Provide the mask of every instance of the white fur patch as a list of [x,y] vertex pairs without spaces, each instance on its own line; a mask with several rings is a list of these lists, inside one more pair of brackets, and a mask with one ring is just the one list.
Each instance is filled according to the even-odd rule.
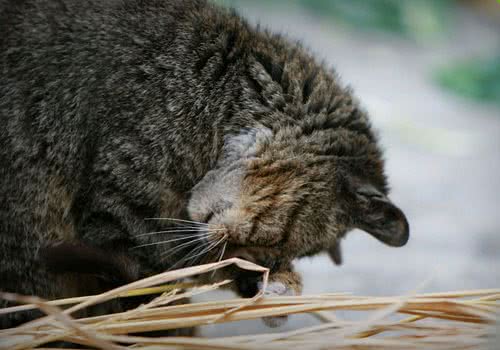
[[238,135],[226,137],[224,147],[225,158],[231,160],[254,157],[258,150],[259,146],[269,141],[273,135],[272,130],[263,126],[260,127],[245,129]]
[[[264,293],[267,296],[292,296],[297,295],[292,288],[287,287],[284,283],[275,281],[269,283]],[[262,320],[268,327],[273,328],[280,327],[284,325],[288,320],[288,316],[272,316],[270,317],[264,317]],[[258,287],[261,291],[263,287],[263,282],[258,282]]]
[[[276,282],[270,282],[267,287],[264,293],[267,296],[292,296],[296,295],[296,294],[292,288],[287,287],[284,283],[275,281]],[[261,289],[263,288],[263,284],[262,282],[258,282],[258,288]]]

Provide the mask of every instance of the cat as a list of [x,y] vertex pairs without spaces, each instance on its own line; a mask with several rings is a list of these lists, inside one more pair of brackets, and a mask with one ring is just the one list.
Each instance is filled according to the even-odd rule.
[[[170,269],[237,256],[270,268],[270,291],[279,294],[301,294],[301,279],[291,266],[294,259],[327,251],[335,263],[341,264],[340,240],[353,228],[362,229],[387,245],[403,246],[409,238],[409,224],[403,212],[389,200],[382,152],[367,115],[348,88],[342,86],[335,71],[320,63],[300,44],[280,35],[251,26],[235,12],[202,0],[83,0],[0,0],[0,64],[2,76],[0,90],[0,290],[52,299],[99,292],[108,287]],[[261,287],[259,277],[229,268],[216,273],[213,279],[232,278],[234,290],[244,296],[254,295]],[[17,313],[1,319],[0,327],[9,327],[34,317],[29,313]]]

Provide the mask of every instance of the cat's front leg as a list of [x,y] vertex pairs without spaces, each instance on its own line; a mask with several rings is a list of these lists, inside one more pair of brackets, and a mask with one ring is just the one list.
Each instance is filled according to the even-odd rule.
[[[268,283],[264,291],[265,297],[290,296],[300,295],[302,291],[302,280],[300,275],[294,271],[292,266],[290,265],[281,268],[277,271],[271,271],[269,276]],[[241,274],[235,279],[237,292],[244,297],[251,297],[264,288],[264,284],[260,273],[247,272]],[[278,327],[284,324],[287,320],[287,316],[274,316],[263,318],[264,323],[270,327]]]
[[[272,273],[269,278],[268,284],[264,292],[265,297],[284,296],[293,296],[300,295],[302,291],[302,281],[300,275],[292,269],[288,270]],[[288,319],[288,316],[273,316],[271,317],[266,317],[262,319],[267,326],[272,328],[279,327],[285,324]],[[260,291],[264,286],[262,281],[257,284]]]

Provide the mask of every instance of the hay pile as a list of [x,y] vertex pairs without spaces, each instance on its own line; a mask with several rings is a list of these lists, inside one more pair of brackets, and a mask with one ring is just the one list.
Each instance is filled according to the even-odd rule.
[[[264,297],[260,294],[251,299],[238,299],[177,305],[171,305],[174,301],[216,289],[229,281],[203,286],[180,284],[164,285],[167,283],[234,264],[243,269],[261,272],[266,286],[269,270],[243,260],[235,258],[219,262],[167,272],[138,281],[99,295],[47,302],[35,297],[23,297],[7,293],[0,293],[0,297],[24,304],[0,310],[0,315],[37,307],[49,315],[13,329],[0,330],[0,349],[16,350],[38,348],[48,349],[47,344],[56,341],[65,341],[82,345],[86,348],[113,349],[281,349],[416,349],[475,349],[484,348],[493,334],[493,327],[499,308],[500,290],[481,290],[450,293],[439,293],[397,297],[368,297],[345,294],[325,294],[310,296],[284,297]],[[311,312],[321,320],[321,324],[289,332],[218,338],[182,337],[155,337],[135,336],[131,333],[180,328],[290,314]],[[98,303],[120,297],[146,294],[158,294],[151,302],[126,312],[95,317],[75,319],[70,316],[76,311]],[[364,316],[361,321],[347,321],[335,317],[334,310],[351,310],[362,311]]]

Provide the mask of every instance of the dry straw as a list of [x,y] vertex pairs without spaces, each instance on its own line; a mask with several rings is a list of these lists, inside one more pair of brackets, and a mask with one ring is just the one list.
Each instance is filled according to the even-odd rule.
[[[15,328],[0,330],[0,349],[16,350],[37,348],[48,349],[54,342],[63,341],[78,344],[85,349],[140,349],[144,350],[169,349],[288,349],[407,349],[486,349],[492,334],[492,330],[499,308],[500,290],[479,290],[448,293],[439,293],[397,297],[365,297],[339,293],[308,296],[264,297],[263,292],[250,299],[240,299],[173,305],[174,301],[216,289],[231,281],[223,281],[210,285],[199,286],[187,283],[165,284],[236,264],[241,269],[262,272],[265,287],[268,279],[268,269],[234,257],[224,261],[167,272],[132,283],[99,295],[50,301],[0,292],[0,297],[22,305],[0,309],[0,317],[8,313],[37,308],[44,312],[46,316]],[[287,332],[231,337],[210,338],[192,337],[157,337],[137,336],[133,333],[173,329],[291,314],[312,312],[322,322],[318,325]],[[150,302],[122,313],[75,319],[74,312],[111,299],[148,294],[157,294]],[[343,320],[335,316],[335,310],[362,311],[364,316],[360,321]]]

